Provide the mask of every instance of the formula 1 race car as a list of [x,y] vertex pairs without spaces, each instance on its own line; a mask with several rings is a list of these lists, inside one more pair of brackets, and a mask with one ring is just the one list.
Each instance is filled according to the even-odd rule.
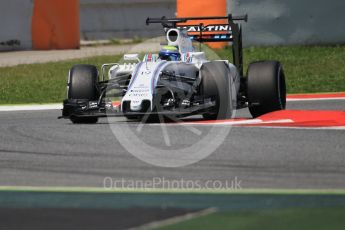
[[[163,46],[159,54],[146,54],[142,60],[139,54],[128,54],[124,55],[125,64],[103,64],[100,75],[95,66],[87,65],[79,65],[73,66],[69,73],[67,89],[68,97],[63,103],[63,113],[61,118],[68,118],[74,123],[96,123],[99,117],[114,116],[122,116],[132,119],[142,120],[146,117],[185,117],[193,115],[201,115],[206,119],[226,119],[231,118],[235,109],[247,107],[254,118],[269,112],[284,109],[286,104],[285,78],[282,66],[278,61],[259,61],[250,64],[246,77],[243,73],[242,37],[241,25],[235,21],[247,21],[247,15],[237,17],[230,15],[223,17],[167,18],[148,18],[146,24],[161,23],[166,33],[167,45]],[[193,46],[193,41],[201,43],[206,42],[232,42],[233,64],[226,60],[219,60],[213,61],[207,60],[204,52],[196,52]],[[185,22],[217,20],[227,20],[227,24],[212,24],[186,25]]]

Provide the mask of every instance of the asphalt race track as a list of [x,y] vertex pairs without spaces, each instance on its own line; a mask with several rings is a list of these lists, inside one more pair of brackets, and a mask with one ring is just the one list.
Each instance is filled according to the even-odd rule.
[[[42,111],[0,112],[0,186],[62,186],[85,187],[103,187],[104,177],[121,178],[128,180],[150,180],[157,177],[169,180],[198,180],[202,181],[213,180],[227,181],[236,178],[241,181],[241,188],[293,188],[302,189],[345,188],[345,130],[309,129],[300,128],[294,129],[283,128],[241,127],[233,127],[223,143],[213,154],[197,163],[180,168],[170,168],[158,167],[145,163],[128,153],[114,136],[106,119],[101,120],[99,124],[93,125],[73,125],[67,120],[57,120],[61,112],[57,110]],[[288,109],[307,110],[345,110],[345,100],[329,100],[325,101],[289,102]],[[158,147],[166,148],[166,143],[162,136],[162,128],[158,125],[146,125],[142,131],[146,133],[145,141]],[[178,126],[172,126],[168,128],[173,143],[177,142],[181,146],[187,145],[197,138],[184,127]],[[248,111],[246,109],[238,112],[237,117],[249,117]],[[124,120],[119,118],[113,124],[120,126],[127,125]],[[206,131],[209,127],[197,126],[199,130]],[[133,122],[128,125],[137,128],[140,124]]]

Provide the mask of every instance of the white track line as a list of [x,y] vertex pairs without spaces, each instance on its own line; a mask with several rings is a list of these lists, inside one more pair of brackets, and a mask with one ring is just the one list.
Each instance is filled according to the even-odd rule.
[[345,126],[339,126],[321,127],[312,127],[290,126],[266,126],[262,125],[264,126],[243,126],[241,127],[256,128],[273,129],[286,129],[303,130],[345,130]]
[[219,125],[243,125],[270,124],[285,123],[283,124],[290,123],[294,123],[294,121],[290,119],[271,120],[268,120],[264,121],[260,119],[248,119],[250,120],[231,121],[218,121],[206,123],[207,122],[196,122],[178,123],[173,124],[175,123],[169,124],[168,122],[168,125],[192,125],[197,126],[201,125],[206,126],[206,125],[210,126]]
[[322,101],[337,100],[345,100],[345,97],[334,97],[332,98],[287,98],[288,103],[289,102],[310,101]]
[[173,217],[165,220],[159,221],[154,222],[146,224],[143,225],[138,227],[132,228],[129,230],[147,230],[154,229],[170,225],[172,225],[187,221],[193,219],[204,216],[207,216],[216,212],[217,212],[217,209],[213,208],[209,208],[198,212],[190,213],[187,214],[182,216]]
[[0,106],[0,112],[21,111],[33,111],[52,110],[58,110],[62,109],[62,104],[43,104],[41,105],[16,105],[4,106]]

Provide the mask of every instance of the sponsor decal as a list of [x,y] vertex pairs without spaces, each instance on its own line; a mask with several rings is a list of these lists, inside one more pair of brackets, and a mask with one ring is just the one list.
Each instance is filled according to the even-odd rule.
[[93,109],[98,108],[98,103],[96,102],[91,101],[90,103],[89,101],[89,109]]
[[193,32],[227,32],[232,31],[232,29],[230,25],[209,25],[207,26],[202,27],[198,26],[190,26],[176,27],[179,29],[185,30],[190,33]]

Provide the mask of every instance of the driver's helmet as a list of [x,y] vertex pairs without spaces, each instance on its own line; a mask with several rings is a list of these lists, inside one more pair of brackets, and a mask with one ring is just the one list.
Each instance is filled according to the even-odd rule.
[[174,46],[164,46],[160,52],[159,54],[159,58],[162,60],[173,61],[177,61],[181,60],[181,54],[179,52],[178,48]]

